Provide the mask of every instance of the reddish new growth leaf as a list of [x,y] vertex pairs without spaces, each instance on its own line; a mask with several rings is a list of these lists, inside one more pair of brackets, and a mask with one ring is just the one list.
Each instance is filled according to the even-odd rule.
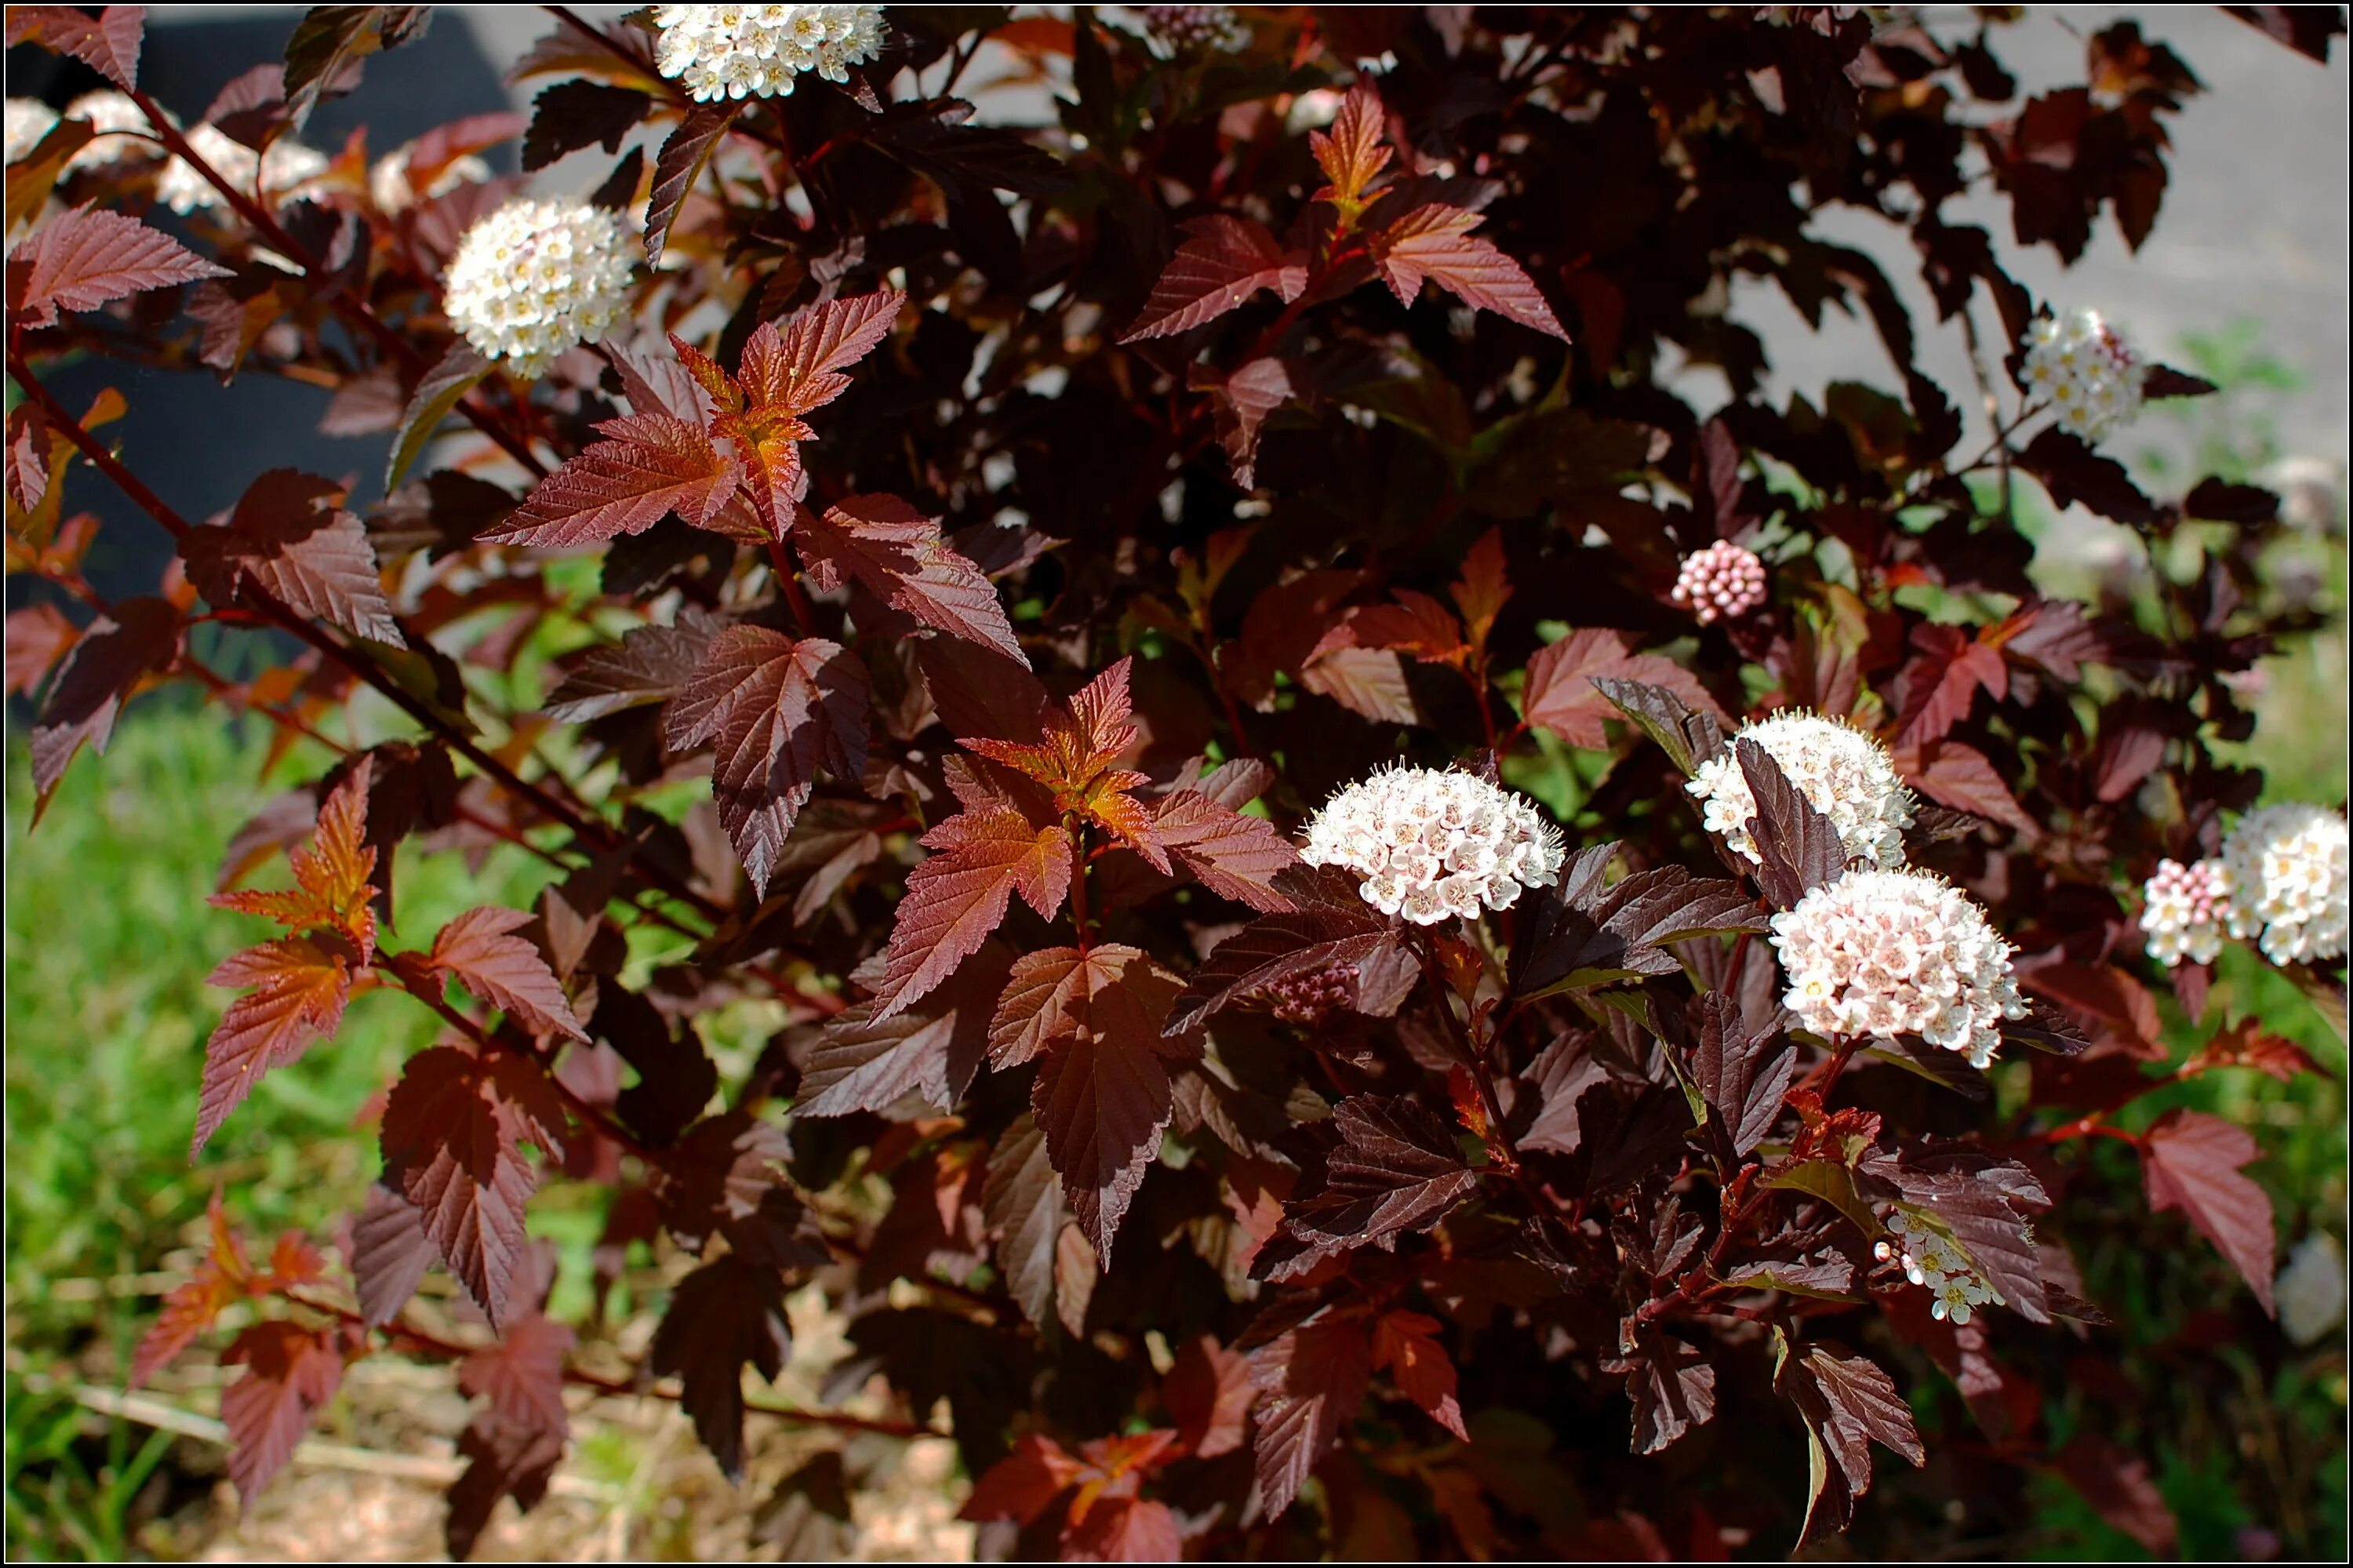
[[701,667],[670,705],[665,715],[665,741],[677,753],[709,740],[714,742],[713,789],[723,825],[755,890],[764,895],[800,809],[810,796],[820,767],[844,780],[858,780],[866,767],[869,684],[866,668],[842,646],[821,638],[795,641],[764,628],[735,625],[715,638]]
[[280,891],[237,891],[211,895],[208,901],[217,906],[271,918],[294,934],[322,927],[333,930],[354,948],[363,965],[373,959],[375,931],[374,916],[369,906],[377,851],[365,843],[369,793],[375,758],[371,753],[363,757],[321,806],[311,842],[290,849],[288,860],[297,885]]
[[992,1061],[1001,1070],[1043,1054],[1030,1103],[1075,1217],[1107,1267],[1116,1231],[1173,1113],[1172,1089],[1161,1057],[1191,1055],[1192,1046],[1163,1038],[1162,1029],[1178,988],[1176,981],[1134,948],[1107,943],[1084,953],[1066,947],[1027,955],[1016,963],[990,1030]]
[[1143,313],[1120,339],[1124,343],[1184,333],[1238,308],[1261,289],[1272,290],[1286,304],[1296,299],[1306,285],[1306,259],[1303,253],[1285,250],[1271,231],[1253,219],[1225,215],[1213,215],[1189,219],[1184,226],[1189,236],[1160,275]]
[[1442,1325],[1424,1314],[1393,1309],[1375,1320],[1370,1362],[1375,1370],[1389,1369],[1400,1392],[1461,1440],[1470,1440],[1457,1396],[1458,1375],[1454,1364],[1436,1338]]
[[1180,1451],[1176,1433],[1163,1429],[1086,1443],[1075,1457],[1049,1437],[1026,1434],[1011,1453],[980,1478],[960,1517],[976,1520],[1011,1520],[1027,1527],[1068,1493],[1060,1543],[1065,1562],[1169,1562],[1182,1556],[1182,1537],[1174,1514],[1166,1505],[1138,1496],[1143,1482]]
[[1124,658],[1072,695],[1066,708],[1046,714],[1041,739],[1032,744],[973,736],[960,742],[968,749],[1011,768],[1052,790],[1053,810],[1066,821],[1086,820],[1113,835],[1164,874],[1171,869],[1169,860],[1153,828],[1152,814],[1132,791],[1148,781],[1147,776],[1109,766],[1136,737],[1128,679],[1133,658]]
[[1328,133],[1311,131],[1309,140],[1315,159],[1330,184],[1315,192],[1313,199],[1332,203],[1349,222],[1363,208],[1365,196],[1393,155],[1384,141],[1383,107],[1371,80],[1360,79],[1345,98]]
[[291,1321],[278,1319],[255,1323],[241,1333],[222,1357],[223,1364],[246,1370],[221,1393],[220,1412],[230,1438],[229,1472],[245,1504],[249,1507],[259,1491],[290,1459],[317,1409],[332,1399],[339,1387],[344,1366],[343,1344],[339,1330],[306,1329]]
[[1488,311],[1566,341],[1569,339],[1540,291],[1521,266],[1485,239],[1468,233],[1484,220],[1481,214],[1440,204],[1429,204],[1417,208],[1367,237],[1379,275],[1404,305],[1411,306],[1427,277],[1476,309]]
[[2328,1070],[2302,1047],[2286,1039],[2262,1030],[2256,1019],[2251,1016],[2217,1033],[2184,1063],[2181,1072],[2184,1076],[2222,1066],[2250,1067],[2287,1083],[2300,1072],[2332,1078]]
[[85,312],[128,295],[206,279],[232,276],[228,270],[195,254],[177,241],[132,217],[86,205],[58,215],[14,249],[8,260],[10,309],[23,325],[39,327],[56,323],[59,311]]
[[495,1328],[506,1319],[511,1287],[527,1247],[523,1209],[537,1181],[522,1145],[527,1141],[551,1152],[562,1150],[566,1127],[565,1107],[537,1067],[502,1050],[481,1057],[453,1046],[438,1046],[411,1058],[385,1106],[383,1132],[385,1182],[417,1210],[426,1236]]
[[846,579],[855,581],[893,609],[924,625],[997,651],[1027,669],[1028,662],[995,589],[977,566],[944,544],[937,519],[922,515],[905,502],[889,495],[870,494],[847,497],[818,518],[804,517],[797,537],[811,580],[819,591],[831,592]]
[[136,1390],[212,1326],[223,1308],[244,1296],[254,1276],[242,1239],[228,1224],[217,1189],[208,1205],[210,1245],[206,1255],[189,1277],[166,1295],[157,1319],[142,1340],[133,1357],[129,1387]]
[[2240,1127],[2202,1112],[2176,1108],[2166,1112],[2149,1129],[2143,1139],[2146,1185],[2151,1208],[2158,1213],[2178,1206],[2242,1273],[2267,1313],[2277,1314],[2274,1299],[2275,1253],[2273,1205],[2266,1192],[2240,1170],[2263,1152],[2251,1135]]
[[199,1107],[190,1151],[192,1163],[229,1113],[245,1099],[264,1072],[298,1061],[314,1040],[333,1037],[353,988],[353,972],[343,951],[331,952],[303,938],[289,938],[265,943],[230,956],[207,977],[208,985],[252,989],[231,1003],[207,1041]]
[[935,853],[909,874],[905,895],[899,904],[872,1019],[877,1024],[907,1008],[949,978],[997,930],[1016,891],[1043,917],[1052,919],[1065,898],[1075,864],[1070,836],[1058,821],[1039,821],[1005,798],[1006,805],[966,810],[942,822],[921,841]]
[[434,972],[452,978],[480,1001],[508,1013],[537,1033],[558,1033],[585,1043],[589,1039],[539,948],[515,932],[533,918],[528,912],[501,906],[481,906],[453,918],[436,937],[428,961]]
[[748,497],[770,537],[782,541],[792,524],[792,508],[806,488],[797,445],[814,434],[800,417],[838,397],[849,383],[843,371],[884,337],[904,298],[897,291],[828,301],[796,313],[782,328],[766,322],[753,333],[733,376],[678,337],[670,340],[681,359],[712,402],[694,423],[673,400],[649,397],[639,411],[596,427],[604,437],[542,482],[506,523],[482,536],[487,541],[549,546],[573,546],[642,532],[673,511],[698,526],[712,526],[740,492]]

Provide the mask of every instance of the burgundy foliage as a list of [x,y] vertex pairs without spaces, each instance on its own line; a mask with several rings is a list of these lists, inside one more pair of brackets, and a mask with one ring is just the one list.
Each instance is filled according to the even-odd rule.
[[[259,1262],[227,1220],[137,1354],[142,1381],[242,1302],[263,1305],[225,1351],[232,1476],[248,1497],[278,1472],[355,1356],[448,1354],[474,1401],[448,1533],[462,1554],[502,1499],[534,1505],[567,1446],[566,1383],[674,1397],[730,1475],[775,1419],[912,1436],[944,1401],[990,1542],[1064,1558],[1586,1555],[1795,1544],[1960,1485],[1937,1451],[1966,1450],[1972,1509],[2014,1519],[2031,1474],[2056,1472],[2152,1548],[2175,1539],[2143,1456],[2084,1430],[2056,1449],[2039,1387],[2105,1350],[2069,1246],[2168,1235],[2145,1266],[2223,1280],[2209,1242],[2270,1309],[2274,1222],[2253,1137],[2204,1114],[2109,1119],[2150,1087],[2208,1069],[2315,1070],[2245,1020],[2168,1074],[2129,898],[2160,856],[2197,859],[2261,781],[2210,749],[2252,726],[2231,678],[2313,617],[2255,591],[2276,503],[2242,485],[2147,496],[2112,458],[2018,419],[1969,455],[1951,389],[1918,371],[1915,333],[1966,318],[1990,376],[2041,306],[1947,205],[1974,178],[2005,198],[2016,243],[2077,258],[2100,222],[2138,245],[2162,208],[2169,122],[2198,79],[2128,21],[2089,39],[2085,84],[2018,101],[1991,24],[1848,8],[1254,8],[1245,52],[1165,58],[1103,18],[902,7],[881,61],[783,98],[698,107],[653,71],[649,24],[557,21],[517,73],[543,86],[533,115],[462,121],[410,150],[417,192],[460,154],[514,140],[530,168],[591,148],[614,172],[596,199],[648,217],[635,319],[526,385],[474,355],[442,315],[439,277],[483,187],[377,208],[363,140],[275,211],[240,191],[186,223],[154,206],[152,158],[68,172],[70,132],[10,169],[9,349],[8,562],[73,593],[10,614],[8,689],[33,699],[39,793],[162,683],[310,736],[364,693],[414,726],[255,816],[214,902],[278,927],[212,976],[237,994],[187,1079],[196,1154],[231,1134],[254,1082],[330,1044],[355,994],[431,1010],[445,1032],[387,1086],[381,1178],[332,1268],[298,1235]],[[1719,853],[1681,787],[1744,719],[1788,705],[1843,715],[1883,739],[1926,804],[1909,852],[1986,904],[2039,1007],[2005,1041],[2006,1095],[1915,1041],[1832,1051],[1783,1011],[1766,922],[1846,867],[1836,833],[1754,743],[1740,743],[1761,866]],[[1293,831],[1335,788],[1391,759],[1557,784],[1577,764],[1560,883],[1475,926],[1403,927],[1298,857]],[[329,428],[381,440],[395,489],[378,503],[268,461],[226,519],[192,525],[153,474],[39,381],[62,355],[332,384]],[[2200,583],[2163,585],[2154,623],[2035,593],[2006,488],[2020,474],[2162,542],[2193,518],[2213,541]],[[526,1212],[559,1182],[671,1281],[641,1366],[549,1317]],[[286,133],[425,24],[417,7],[315,10],[231,122],[255,142]],[[1870,322],[1892,362],[1776,406],[1758,338],[1717,305],[1735,273]],[[475,908],[432,933],[394,923],[394,848],[527,845],[559,869],[533,909]],[[786,1294],[820,1283],[899,1408],[870,1420],[747,1393],[791,1354]],[[1957,1327],[1873,1253],[1893,1202],[1938,1214],[2006,1300]],[[153,595],[100,603],[82,578],[97,484],[116,486],[179,547]],[[137,86],[142,13],[16,6],[7,31]],[[1723,538],[1765,555],[1769,601],[1704,628],[1671,600],[1679,557]],[[989,34],[994,64],[1066,83],[1057,128],[989,127],[954,91]],[[1908,230],[1939,321],[1915,323],[1874,263],[1815,230],[1838,207]],[[694,1022],[747,996],[785,1020],[748,1072],[715,1064]],[[444,1342],[405,1316],[438,1267],[490,1327]],[[2326,56],[2319,7],[2234,7],[2287,46]],[[1709,418],[1660,380],[1670,361],[1720,371],[1733,401]],[[691,948],[646,972],[623,938],[647,927]]]

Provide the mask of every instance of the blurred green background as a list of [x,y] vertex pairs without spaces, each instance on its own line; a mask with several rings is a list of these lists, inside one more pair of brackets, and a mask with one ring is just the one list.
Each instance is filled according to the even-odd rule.
[[[172,1476],[169,1436],[95,1414],[76,1401],[77,1387],[120,1387],[131,1348],[152,1319],[174,1252],[197,1241],[215,1185],[248,1232],[321,1228],[359,1199],[376,1169],[371,1128],[353,1124],[406,1054],[429,1041],[433,1020],[394,997],[361,998],[334,1044],[265,1077],[194,1169],[186,1153],[203,1044],[227,998],[203,982],[221,956],[259,935],[257,924],[205,905],[228,840],[269,793],[316,777],[329,763],[322,748],[297,747],[258,789],[268,732],[159,697],[129,713],[105,758],[79,758],[37,832],[21,728],[7,736],[5,1542],[10,1558],[112,1558],[163,1549],[157,1516],[209,1505]],[[2143,1376],[2144,1402],[2122,1411],[2088,1395],[2050,1416],[2062,1434],[2084,1423],[2157,1457],[2156,1482],[2179,1520],[2184,1557],[2331,1554],[2345,1540],[2346,1365],[2341,1331],[2284,1362],[2231,1345],[2213,1352],[2238,1382],[2221,1390],[2167,1374],[2168,1350],[2196,1315],[2244,1292],[2224,1263],[2193,1236],[2194,1278],[2155,1281],[2137,1255],[2083,1255],[2092,1298],[2108,1305]],[[2284,1250],[2316,1230],[2343,1238],[2347,1160],[2341,1044],[2306,1000],[2243,948],[2232,946],[2222,963],[2217,1004],[2297,1039],[2337,1076],[2284,1084],[2246,1070],[2211,1075],[2146,1106],[2189,1102],[2246,1124],[2266,1150],[2253,1172],[2274,1194]],[[2281,652],[2263,665],[2263,725],[2243,753],[2269,772],[2269,799],[2342,802],[2345,790],[2345,577],[2340,477],[2337,529],[2305,532],[2276,549],[2275,577],[2313,582],[2336,614],[2331,631]],[[2294,393],[2294,379],[2243,331],[2189,343],[2176,360],[2224,385],[2227,396],[2154,410],[2149,423],[2176,420],[2199,472],[2260,480],[2280,457],[2265,407]],[[476,874],[456,854],[427,858],[407,847],[396,871],[402,929],[412,941],[477,903],[527,904],[548,872],[519,850],[500,849]],[[2128,533],[2056,518],[2037,496],[2021,496],[2021,521],[2046,550],[2038,572],[2047,591],[2084,595],[2148,567]],[[2038,1480],[2039,1526],[2011,1552],[2065,1559],[2147,1556],[2060,1480]],[[2137,464],[2153,487],[2179,492],[2194,474],[2151,450]],[[2178,1054],[2201,1042],[2175,1018]]]

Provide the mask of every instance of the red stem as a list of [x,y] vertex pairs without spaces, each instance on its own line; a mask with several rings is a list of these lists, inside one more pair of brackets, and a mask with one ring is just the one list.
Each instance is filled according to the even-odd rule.
[[[744,1400],[746,1411],[807,1424],[904,1438],[933,1436],[931,1429],[908,1423],[860,1417],[839,1412],[809,1410]],[[396,1346],[445,1360],[461,1361],[474,1353],[476,1348],[455,1343],[399,1320],[376,1327]],[[617,1396],[647,1394],[678,1403],[684,1393],[608,1377],[566,1364],[561,1373],[564,1382]],[[356,1326],[368,1327],[364,1315],[343,1305],[290,1289],[280,1293],[290,1302]]]

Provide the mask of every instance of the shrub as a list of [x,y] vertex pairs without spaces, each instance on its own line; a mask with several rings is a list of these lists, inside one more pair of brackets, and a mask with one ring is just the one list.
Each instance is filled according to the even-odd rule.
[[[186,130],[139,90],[140,12],[23,6],[8,33],[95,67],[138,112],[103,143],[91,118],[10,114],[9,563],[64,591],[10,613],[8,687],[38,699],[30,752],[40,800],[145,691],[175,682],[344,754],[309,794],[260,810],[223,868],[223,1012],[195,1085],[193,1151],[358,1008],[423,1008],[443,1030],[388,1088],[380,1182],[328,1253],[298,1232],[264,1249],[225,1220],[135,1358],[142,1381],[248,1300],[222,1402],[239,1488],[264,1487],[357,1356],[448,1355],[477,1401],[448,1531],[462,1554],[502,1496],[534,1503],[565,1448],[565,1383],[678,1398],[723,1469],[743,1468],[746,1414],[913,1436],[943,1403],[997,1547],[1071,1557],[1709,1554],[1845,1530],[1889,1454],[1930,1470],[1905,1493],[1994,1524],[2048,1471],[2153,1551],[2175,1528],[2127,1435],[2045,1418],[2043,1400],[2119,1373],[2073,1250],[2127,1245],[2148,1272],[2202,1280],[2211,1243],[2272,1310],[2274,1219],[2241,1126],[2151,1094],[2223,1069],[2319,1070],[2213,961],[2245,938],[2341,1025],[2346,828],[2337,803],[2257,813],[2263,780],[2211,749],[2252,731],[2236,678],[2322,609],[2263,580],[2275,497],[2216,479],[2160,500],[2093,444],[2149,400],[2211,393],[2083,310],[2035,301],[1950,203],[1980,184],[2007,200],[2016,241],[2075,260],[2105,213],[2138,245],[2164,196],[2168,122],[2198,79],[2128,21],[2088,39],[2085,84],[2020,101],[1985,22],[1961,36],[1909,13],[1151,7],[1135,25],[976,8],[803,7],[757,39],[690,6],[556,26],[520,64],[535,111],[470,116],[390,154],[302,154],[306,116],[425,24],[414,7],[322,7]],[[227,516],[191,520],[97,433],[122,400],[69,408],[35,370],[77,352],[332,385],[332,428],[385,438],[385,499],[267,461]],[[668,1266],[668,1306],[633,1367],[601,1324],[552,1321],[527,1211],[550,1182],[594,1195],[607,1255]],[[1737,277],[1869,318],[1896,376],[1768,403],[1761,340],[1725,308]],[[2044,599],[2011,509],[2021,478],[2134,529],[2158,568],[2140,603]],[[880,1419],[747,1396],[787,1352],[786,1290],[818,1282],[898,1407]],[[394,847],[519,846],[555,870],[535,907],[477,907],[427,933],[399,920]],[[1966,334],[1977,385],[1944,388],[1915,364],[1915,321],[1874,261],[1815,232],[1835,207],[1905,228],[1942,326]],[[80,574],[97,526],[69,493],[116,487],[177,544],[153,594],[104,603]],[[989,69],[1069,86],[1053,128],[982,123],[956,96],[987,41]],[[591,147],[619,158],[585,199],[525,200],[479,155],[519,136],[527,170]],[[443,1267],[496,1337],[427,1323],[410,1298]],[[2336,13],[2269,6],[2249,19],[2324,59]],[[372,703],[403,715],[396,738],[338,747],[336,715]],[[776,1023],[739,1062],[708,1043],[751,1000]],[[1719,372],[1731,400],[1703,418],[1666,370]],[[2177,1062],[2161,1037],[2171,1009],[2205,1042]],[[1959,399],[1993,421],[1969,452]]]

